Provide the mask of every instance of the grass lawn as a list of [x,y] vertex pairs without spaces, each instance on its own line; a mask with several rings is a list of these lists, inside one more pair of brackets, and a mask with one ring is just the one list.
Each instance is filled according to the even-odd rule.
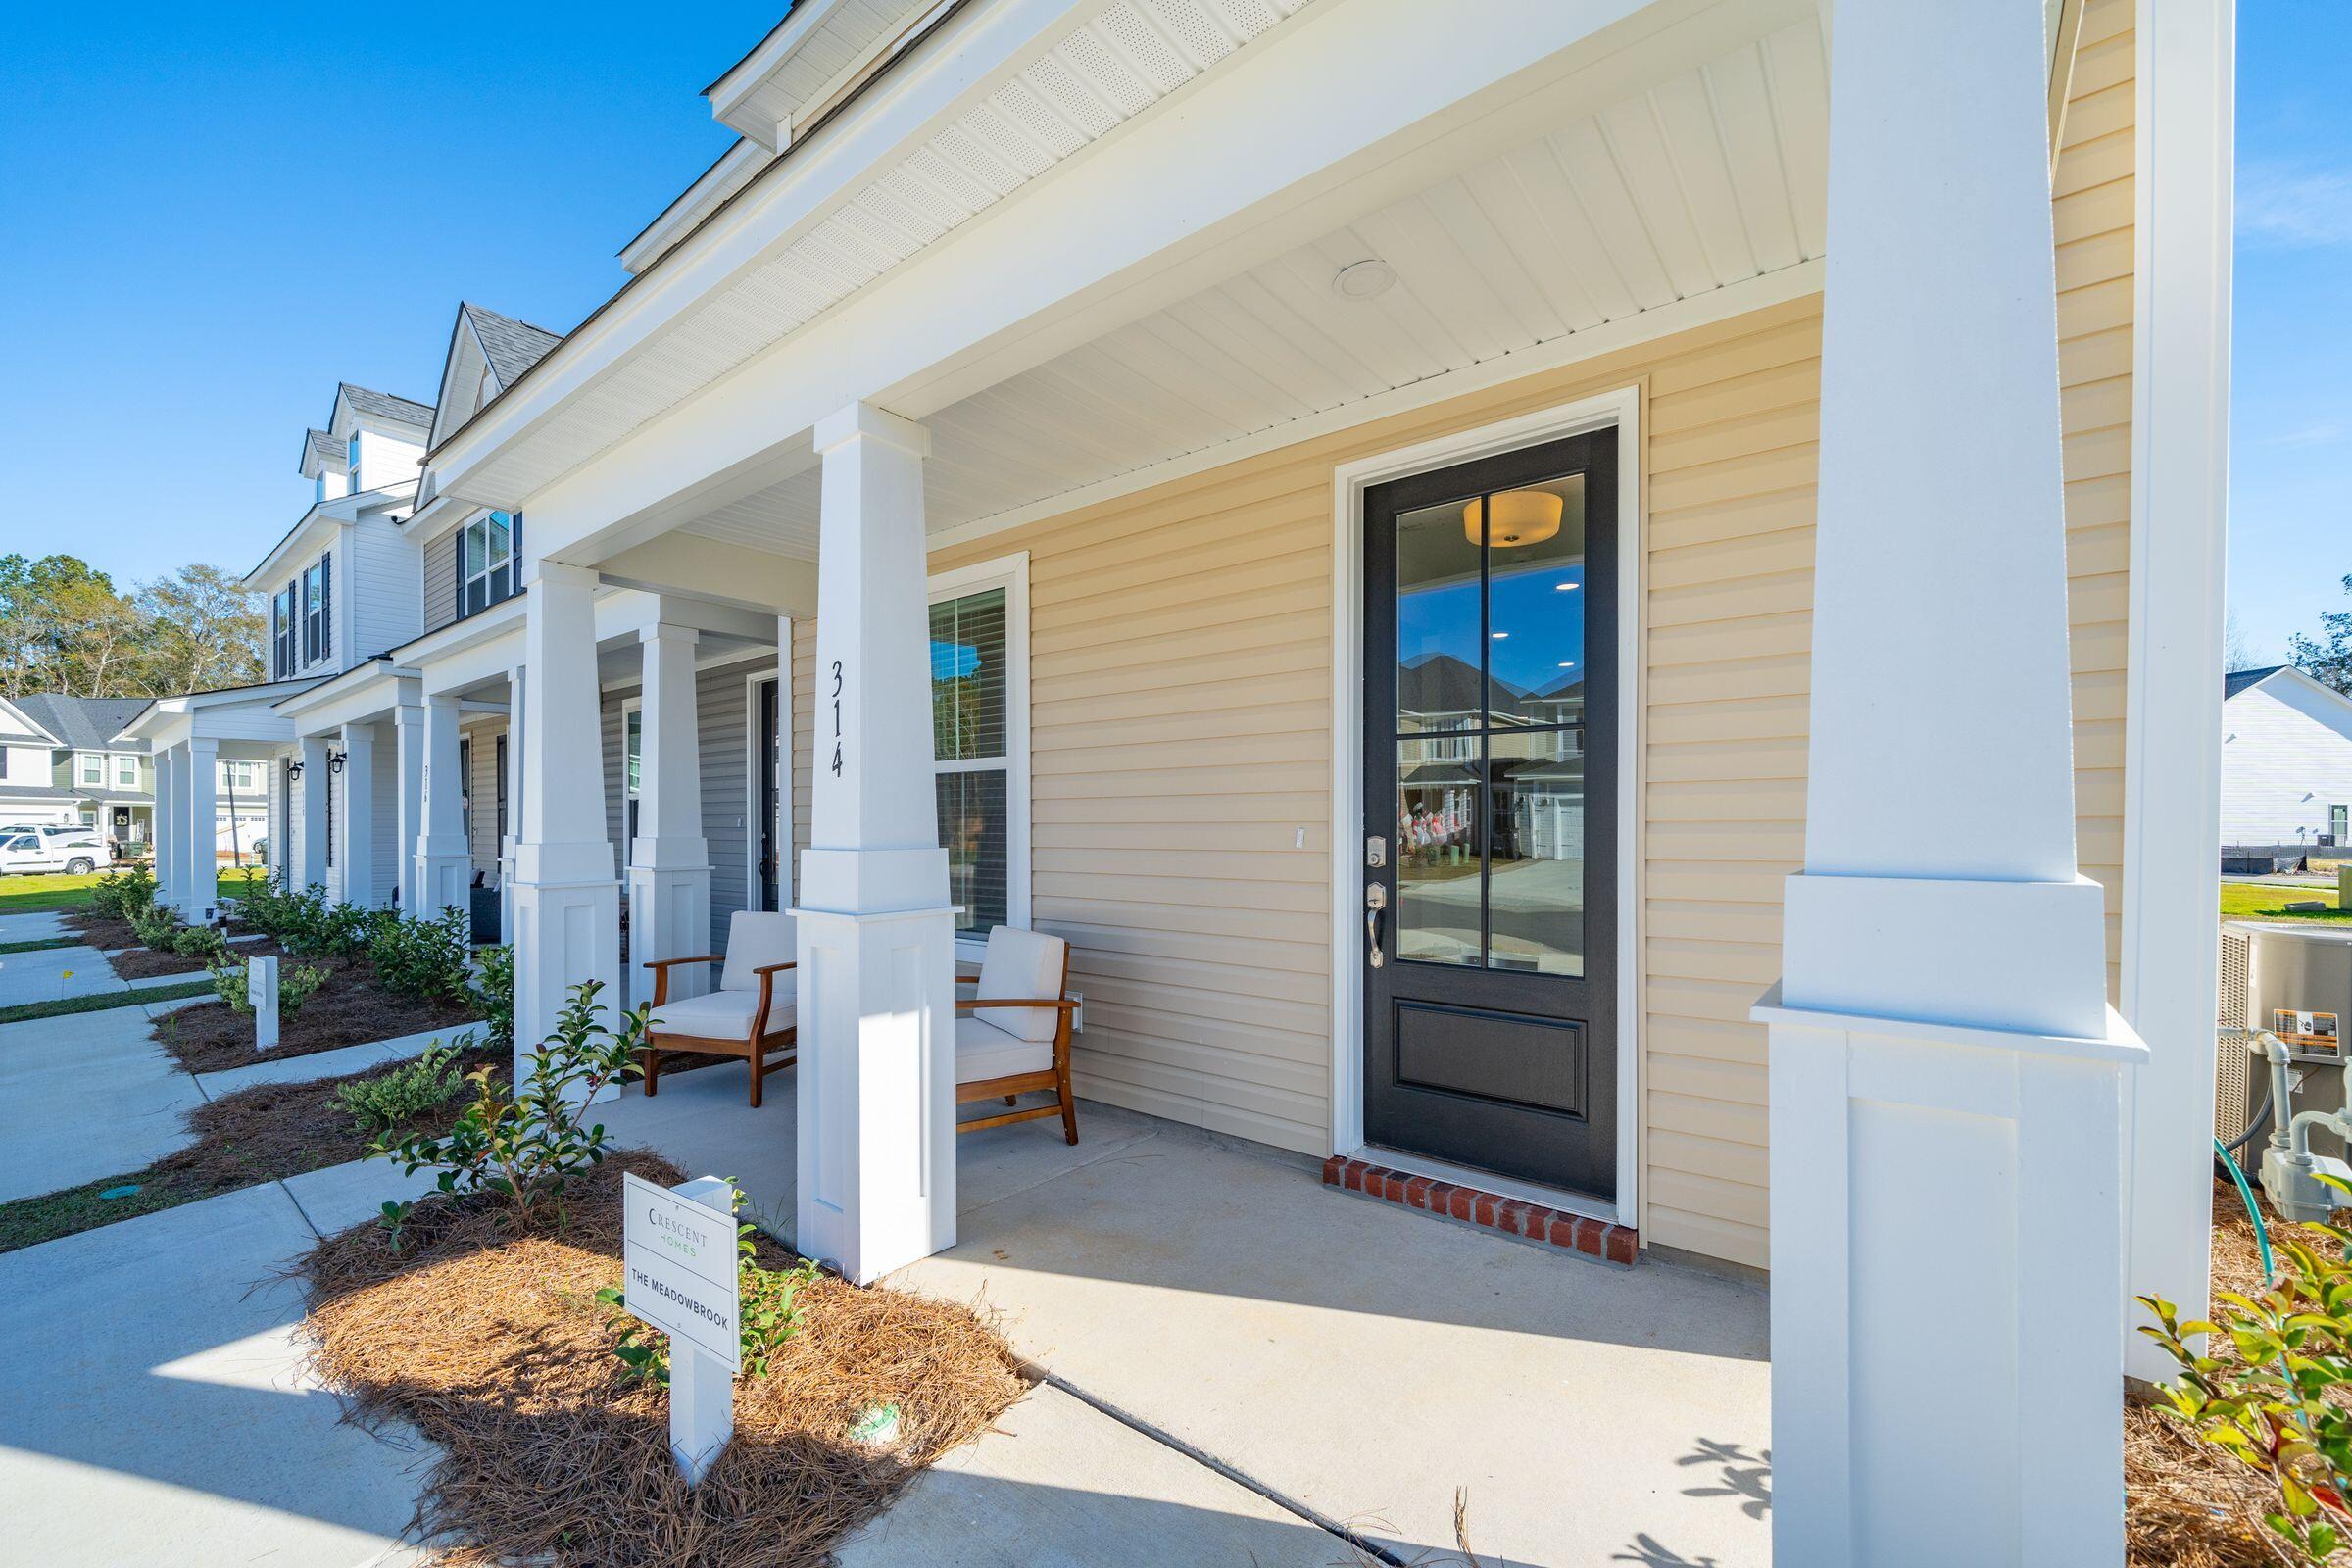
[[181,984],[128,988],[123,990],[60,998],[0,1008],[0,1025],[142,1004],[212,995],[216,989],[209,975]]
[[80,938],[72,935],[12,942],[0,942],[0,956],[5,956],[83,945]]
[[[2258,919],[2287,921],[2331,921],[2352,919],[2352,912],[2335,907],[2335,894],[2332,888],[2298,888],[2276,885],[2225,882],[2220,885],[2220,916],[2224,919]],[[2317,900],[2327,906],[2321,911],[2289,911],[2284,905]]]
[[[20,875],[0,877],[0,915],[54,910],[76,910],[86,906],[90,892],[103,873],[72,875],[62,874]],[[223,899],[242,890],[245,871],[238,869],[219,875],[219,892]]]

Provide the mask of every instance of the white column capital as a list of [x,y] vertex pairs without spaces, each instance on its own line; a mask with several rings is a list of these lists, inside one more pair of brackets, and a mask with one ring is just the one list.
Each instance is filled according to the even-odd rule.
[[701,633],[698,628],[667,622],[658,622],[640,629],[638,636],[641,644],[664,643],[691,648],[699,643]]
[[533,588],[542,583],[592,591],[601,585],[601,575],[595,568],[580,566],[536,557],[528,563],[529,575],[525,578],[525,586]]
[[218,739],[191,737],[183,744],[191,757],[213,757],[218,755],[219,744]]
[[920,460],[930,453],[930,433],[925,425],[864,402],[853,404],[818,421],[812,431],[813,445],[820,457],[851,441],[864,439],[887,443]]

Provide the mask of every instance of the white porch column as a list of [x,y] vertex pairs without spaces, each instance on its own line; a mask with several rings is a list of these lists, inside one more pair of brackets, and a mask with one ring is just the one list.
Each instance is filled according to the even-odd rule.
[[507,825],[500,844],[501,943],[512,944],[515,939],[514,884],[516,864],[516,848],[521,832],[523,798],[522,793],[523,728],[525,720],[524,668],[518,664],[508,671],[508,701],[509,710],[506,758]]
[[302,770],[299,780],[302,838],[300,858],[296,869],[297,891],[327,884],[328,826],[329,742],[324,734],[300,737],[296,756]]
[[597,577],[590,569],[539,561],[528,594],[520,749],[524,756],[514,895],[515,965],[515,1038],[517,1082],[526,1069],[525,1056],[549,1035],[572,986],[590,979],[602,982],[608,1018],[617,1002],[619,890],[606,816],[593,600]]
[[[708,843],[703,833],[695,651],[699,634],[691,628],[659,623],[640,632],[643,662],[638,833],[631,843],[628,876],[633,969],[641,975],[646,960],[710,953],[710,868]],[[683,998],[707,990],[707,977],[693,966],[673,972],[672,984]],[[632,994],[650,995],[650,986],[632,986]]]
[[804,1253],[831,1260],[857,1283],[955,1245],[954,911],[949,904],[946,853],[938,846],[933,786],[922,461],[929,443],[923,427],[861,403],[818,423],[814,443],[822,455],[815,754],[811,846],[803,856],[797,929],[800,1020],[797,1244]]
[[470,853],[465,830],[463,775],[460,759],[460,702],[455,696],[433,696],[421,707],[419,749],[422,755],[420,831],[410,847],[414,894],[408,908],[419,918],[436,918],[445,907],[454,906],[469,912]]
[[153,873],[157,882],[156,902],[176,908],[177,890],[181,879],[173,862],[183,845],[176,814],[177,807],[178,748],[166,747],[153,750],[153,764],[155,797],[151,814],[151,837],[153,841]]
[[384,903],[385,892],[377,887],[372,850],[374,839],[374,766],[375,729],[371,722],[346,722],[340,730],[340,746],[345,764],[336,779],[342,808],[334,820],[335,858],[341,876],[341,902],[371,907]]
[[[1787,882],[1783,986],[1756,1013],[1769,1024],[1776,1560],[1821,1568],[1866,1565],[2119,1564],[2122,1560],[2120,1124],[2123,1065],[2145,1054],[2107,1004],[2101,888],[2076,873],[2043,6],[2040,0],[1882,0],[1839,8],[1835,22],[1805,871]],[[1925,1299],[1958,1332],[1921,1339],[1914,1307]],[[1931,1384],[1948,1393],[1925,1418],[1917,1398]]]
[[287,886],[291,825],[285,772],[287,760],[282,751],[269,759],[266,774],[267,807],[265,830],[268,836],[268,879],[279,887]]
[[397,791],[395,825],[397,905],[407,915],[428,915],[434,911],[420,906],[421,886],[416,856],[424,830],[424,777],[427,765],[425,724],[425,710],[421,703],[407,701],[405,697],[393,710]]
[[192,737],[187,743],[182,787],[185,854],[182,859],[184,881],[179,890],[179,908],[187,921],[200,924],[211,920],[218,900],[217,824],[216,789],[218,766],[218,741]]

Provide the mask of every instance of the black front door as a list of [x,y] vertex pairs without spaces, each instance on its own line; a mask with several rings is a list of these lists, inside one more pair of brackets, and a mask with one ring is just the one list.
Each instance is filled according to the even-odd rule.
[[1365,499],[1363,931],[1364,1127],[1368,1142],[1608,1199],[1615,1192],[1616,606],[1615,431],[1574,437],[1373,488]]
[[758,755],[761,760],[759,771],[758,859],[760,882],[759,908],[771,911],[779,909],[779,832],[780,773],[783,762],[780,745],[779,705],[780,677],[760,685]]

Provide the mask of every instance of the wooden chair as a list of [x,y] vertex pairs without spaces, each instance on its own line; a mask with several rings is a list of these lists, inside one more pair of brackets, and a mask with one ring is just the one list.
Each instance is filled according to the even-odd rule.
[[958,1133],[1059,1114],[1067,1143],[1078,1141],[1070,1070],[1072,1018],[1078,1004],[1066,996],[1068,945],[1062,938],[999,925],[991,930],[974,997],[958,999],[956,1039],[958,1105],[1002,1097],[1008,1107],[1022,1092],[1052,1091],[1054,1103],[958,1122]]
[[[656,975],[648,1046],[638,1054],[644,1065],[643,1092],[655,1097],[663,1055],[710,1054],[745,1057],[750,1071],[749,1105],[761,1106],[763,1075],[769,1067],[791,1066],[796,1059],[796,1025],[795,938],[788,913],[743,910],[731,915],[726,955],[649,960],[643,965]],[[717,989],[701,996],[671,1002],[669,970],[682,964],[722,964]]]

